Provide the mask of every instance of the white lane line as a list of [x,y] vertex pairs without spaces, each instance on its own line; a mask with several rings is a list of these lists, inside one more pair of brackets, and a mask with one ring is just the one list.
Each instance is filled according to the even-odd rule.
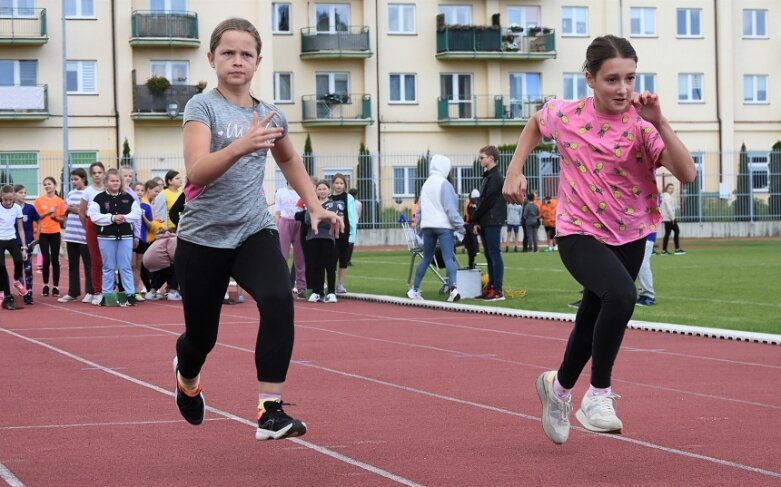
[[26,487],[24,483],[23,483],[4,465],[0,462],[0,479],[6,482],[7,485],[11,487]]
[[[147,388],[170,397],[174,396],[173,392],[131,376],[116,371],[85,358],[51,345],[2,328],[1,331],[20,339],[37,345],[65,356],[71,359],[99,369],[106,373],[140,386]],[[299,438],[290,438],[289,441],[355,467],[360,468],[387,479],[406,486],[417,487],[422,485],[413,481],[366,463],[347,456],[310,442],[305,441]],[[256,423],[237,416],[227,411],[207,406],[207,410],[224,417],[257,429]]]
[[[0,427],[0,430],[25,430],[48,429],[81,428],[85,427],[128,426],[158,425],[162,424],[185,423],[182,418],[177,420],[136,421],[130,422],[107,422],[85,423],[58,424],[42,425],[31,425],[9,426]],[[203,421],[225,421],[229,418],[207,418]]]

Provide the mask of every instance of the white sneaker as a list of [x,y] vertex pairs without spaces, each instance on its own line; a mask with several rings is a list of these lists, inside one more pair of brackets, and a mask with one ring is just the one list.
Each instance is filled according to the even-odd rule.
[[312,293],[308,299],[308,302],[320,302],[322,299],[320,295],[321,294],[313,293]]
[[91,303],[93,305],[100,306],[101,301],[103,296],[102,293],[95,293],[93,296]]
[[162,299],[162,295],[157,291],[156,290],[152,290],[144,294],[145,299],[150,301],[154,301]]
[[420,301],[424,299],[420,291],[416,289],[412,288],[410,288],[407,292],[407,297],[412,300]]
[[94,297],[93,294],[88,294],[90,293],[86,294],[82,300],[82,303],[88,304],[92,304],[91,303]]
[[58,303],[66,303],[73,302],[77,300],[77,297],[69,296],[71,295],[66,294],[57,299]]
[[334,293],[331,293],[327,294],[324,300],[325,303],[337,303],[337,298],[335,294]]
[[588,430],[596,432],[620,434],[623,426],[621,421],[616,414],[614,404],[614,400],[621,398],[616,394],[609,394],[597,396],[591,396],[587,392],[582,401],[580,409],[576,413],[576,417],[583,427]]
[[543,373],[536,379],[536,387],[543,409],[541,418],[543,429],[547,437],[556,444],[563,444],[567,440],[570,428],[569,415],[572,407],[570,398],[566,402],[558,398],[553,389],[553,381],[556,375],[556,371],[548,371]]
[[447,301],[450,302],[455,302],[459,301],[461,297],[459,292],[458,292],[457,288],[453,287],[450,292]]
[[181,296],[176,289],[172,291],[169,291],[166,296],[167,300],[172,301],[181,301]]

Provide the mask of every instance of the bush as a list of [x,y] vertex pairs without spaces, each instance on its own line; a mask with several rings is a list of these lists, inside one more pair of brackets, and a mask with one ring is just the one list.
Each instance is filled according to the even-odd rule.
[[153,76],[147,80],[146,85],[148,89],[152,94],[159,95],[164,93],[169,88],[171,84],[169,80],[162,76]]

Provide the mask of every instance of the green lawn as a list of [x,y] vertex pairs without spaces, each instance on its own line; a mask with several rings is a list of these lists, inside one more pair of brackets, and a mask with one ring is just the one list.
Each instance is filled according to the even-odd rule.
[[[688,254],[683,256],[652,256],[657,305],[650,307],[637,307],[632,319],[683,324],[777,334],[781,334],[781,240],[744,240],[691,240],[683,242]],[[505,290],[525,290],[527,295],[489,305],[528,310],[575,313],[567,304],[579,298],[580,287],[566,271],[557,253],[522,254],[510,252],[503,254],[505,265]],[[346,286],[350,292],[405,296],[410,254],[406,251],[378,251],[358,247],[353,257],[353,265],[349,269]],[[422,287],[425,298],[444,301],[445,297],[438,293],[441,284],[429,270]],[[466,255],[458,254],[460,266],[466,264]],[[479,300],[464,300],[465,304],[481,304]]]

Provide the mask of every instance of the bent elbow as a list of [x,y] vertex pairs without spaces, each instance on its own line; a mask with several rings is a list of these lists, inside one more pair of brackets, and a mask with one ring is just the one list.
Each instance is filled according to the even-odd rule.
[[680,182],[684,184],[692,183],[696,179],[697,173],[695,167],[692,166],[685,171],[679,178]]

